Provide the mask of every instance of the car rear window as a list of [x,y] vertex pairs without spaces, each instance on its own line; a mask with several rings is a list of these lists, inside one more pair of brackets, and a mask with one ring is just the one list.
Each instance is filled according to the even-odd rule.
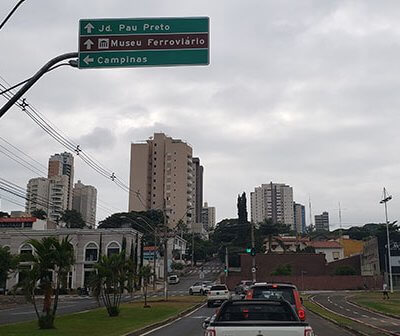
[[231,305],[225,308],[221,313],[218,319],[220,321],[283,321],[295,321],[297,320],[293,313],[288,306],[282,305],[275,305],[263,304],[257,305],[253,304],[251,305]]
[[268,286],[259,286],[253,288],[253,299],[282,299],[282,298],[289,302],[290,304],[295,305],[295,297],[294,299],[293,289],[289,287],[276,287],[276,288]]
[[227,287],[224,285],[216,285],[211,287],[211,291],[226,290],[227,290]]

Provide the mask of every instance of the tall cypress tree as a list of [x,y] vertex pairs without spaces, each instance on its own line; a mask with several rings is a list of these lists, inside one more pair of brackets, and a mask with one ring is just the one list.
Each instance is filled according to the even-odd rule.
[[243,191],[242,195],[238,195],[237,207],[238,209],[238,220],[239,224],[244,224],[248,222],[247,203],[246,197],[246,193],[244,192]]

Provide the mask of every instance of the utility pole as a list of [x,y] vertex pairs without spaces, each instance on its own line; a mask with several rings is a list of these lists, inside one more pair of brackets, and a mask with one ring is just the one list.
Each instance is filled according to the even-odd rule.
[[153,290],[157,289],[156,288],[157,273],[156,270],[156,262],[157,244],[157,233],[155,228],[154,233],[154,245],[153,262],[153,269],[154,273],[153,278]]
[[390,289],[391,293],[393,293],[393,281],[392,272],[391,259],[390,242],[389,229],[389,225],[387,209],[387,202],[391,200],[393,196],[387,194],[386,188],[383,188],[383,200],[380,201],[381,204],[384,204],[385,210],[386,229],[387,237],[387,246],[388,262],[388,266],[389,270],[388,271],[389,275]]
[[195,266],[194,265],[194,228],[192,223],[192,242],[191,246],[192,244],[191,248],[192,252],[191,250],[191,267]]
[[254,223],[252,222],[250,222],[251,228],[251,243],[252,251],[251,249],[252,261],[252,279],[254,284],[256,281],[256,270],[257,270],[256,266],[256,262],[255,243],[255,238],[254,227]]
[[166,302],[168,299],[168,232],[167,227],[166,206],[166,202],[164,197],[163,213],[164,221],[164,298]]
[[227,280],[229,269],[229,262],[228,247],[225,247],[225,274]]

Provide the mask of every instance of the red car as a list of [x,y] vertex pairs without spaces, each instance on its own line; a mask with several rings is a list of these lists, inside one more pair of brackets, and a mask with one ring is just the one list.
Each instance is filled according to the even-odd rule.
[[306,317],[305,310],[302,304],[299,293],[295,285],[291,284],[273,283],[256,283],[247,291],[246,298],[247,300],[258,299],[278,299],[282,298],[289,302],[297,313],[298,316],[301,321],[305,321]]

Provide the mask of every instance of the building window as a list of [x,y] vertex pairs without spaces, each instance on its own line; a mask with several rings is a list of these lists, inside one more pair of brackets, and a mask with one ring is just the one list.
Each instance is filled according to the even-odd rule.
[[85,261],[90,262],[94,262],[98,260],[98,246],[94,243],[92,242],[88,244],[87,245],[85,249]]
[[29,244],[25,244],[23,245],[22,245],[20,249],[20,253],[21,255],[24,254],[33,254],[33,247]]
[[334,260],[339,260],[340,256],[339,252],[333,252],[332,255]]
[[111,255],[120,253],[120,247],[118,243],[116,242],[111,242],[107,247],[107,256],[111,256]]

